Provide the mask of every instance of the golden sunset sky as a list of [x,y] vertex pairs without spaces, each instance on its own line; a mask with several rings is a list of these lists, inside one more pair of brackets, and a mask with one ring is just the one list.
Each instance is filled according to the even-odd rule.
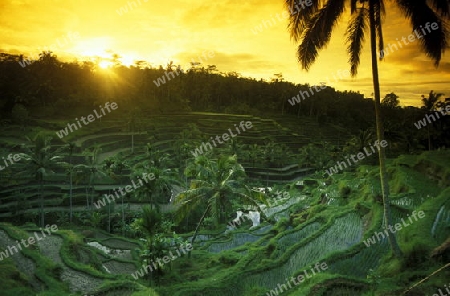
[[[22,53],[26,56],[33,56],[45,49],[50,49],[62,60],[85,59],[95,56],[109,58],[112,52],[121,55],[123,64],[130,65],[135,60],[146,60],[154,66],[165,65],[171,60],[185,68],[190,61],[201,61],[203,65],[216,65],[220,72],[236,71],[245,77],[270,79],[276,73],[282,73],[285,79],[294,83],[318,84],[329,80],[331,86],[339,90],[359,91],[369,98],[373,93],[370,65],[369,42],[365,44],[358,76],[354,78],[344,76],[348,67],[344,34],[347,17],[342,19],[328,47],[323,51],[309,72],[302,70],[297,63],[296,48],[287,31],[287,20],[281,15],[285,9],[282,0],[227,0],[223,1],[181,0],[156,1],[150,0],[1,0],[0,5],[0,51],[15,54]],[[420,51],[418,40],[389,54],[379,66],[382,98],[387,93],[394,92],[399,95],[402,105],[421,105],[420,96],[432,90],[450,97],[450,52],[446,53],[438,69]],[[385,44],[397,42],[396,38],[408,37],[412,30],[396,9],[388,6],[384,28]],[[207,57],[213,51],[214,57]]]

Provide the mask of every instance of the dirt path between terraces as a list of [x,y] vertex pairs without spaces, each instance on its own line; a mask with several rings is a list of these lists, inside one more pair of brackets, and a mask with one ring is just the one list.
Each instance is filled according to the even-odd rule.
[[[42,286],[40,282],[35,276],[36,265],[35,265],[34,261],[26,257],[21,253],[19,248],[17,253],[11,254],[9,256],[14,262],[19,271],[27,276],[32,287],[36,290],[41,290]],[[0,230],[0,246],[1,250],[8,249],[8,246],[17,246],[16,241],[10,238],[4,230]]]
[[94,291],[102,284],[103,280],[94,277],[68,267],[64,264],[60,255],[60,250],[62,246],[63,239],[55,235],[51,235],[38,242],[42,255],[46,256],[54,262],[61,265],[63,269],[61,276],[61,280],[65,282],[69,283],[69,287],[71,292],[75,292],[79,291],[84,294],[88,294]]

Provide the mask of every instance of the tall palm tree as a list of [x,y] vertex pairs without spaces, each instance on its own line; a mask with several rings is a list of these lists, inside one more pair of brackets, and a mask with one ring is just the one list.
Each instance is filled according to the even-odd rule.
[[272,139],[269,140],[271,141],[267,141],[263,148],[263,153],[266,164],[266,165],[270,166],[274,164],[276,157],[275,153],[276,147],[279,145]]
[[[377,46],[378,46],[380,61],[384,56],[384,46],[382,24],[382,20],[385,14],[385,0],[324,0],[322,1],[311,1],[312,5],[303,7],[294,14],[290,14],[288,28],[294,41],[300,43],[298,47],[298,59],[303,69],[308,70],[315,61],[318,55],[318,51],[323,48],[329,43],[332,32],[345,10],[346,6],[350,6],[351,17],[347,28],[346,39],[348,46],[349,61],[351,68],[351,76],[356,76],[358,67],[360,63],[360,56],[367,31],[369,30],[371,54],[371,60],[375,102],[377,139],[381,142],[384,138],[384,131],[380,105],[380,92],[377,55]],[[420,44],[426,55],[432,59],[438,67],[442,54],[448,45],[445,23],[450,17],[450,4],[448,0],[393,0],[392,3],[397,6],[404,15],[410,22],[413,28],[418,28],[428,22],[439,24],[438,28],[423,36],[420,40]],[[384,228],[391,224],[389,201],[389,191],[385,161],[385,149],[381,148],[379,152],[380,174],[384,208]],[[391,247],[395,256],[401,256],[401,251],[393,234],[390,231],[388,236]],[[286,8],[293,12],[294,6],[299,5],[297,0],[285,0]]]
[[86,205],[86,209],[89,209],[89,189],[90,191],[89,182],[89,172],[85,164],[77,164],[79,165],[74,165],[73,170],[73,175],[75,183],[76,184],[84,184],[85,186]]
[[184,165],[186,165],[186,162],[189,157],[190,152],[193,148],[195,146],[190,143],[193,139],[192,132],[188,129],[184,129],[184,130],[179,133],[179,134],[175,136],[174,151],[176,153],[176,157],[178,160],[178,165],[180,168]]
[[134,136],[136,131],[140,132],[141,124],[142,113],[140,109],[136,107],[130,111],[128,115],[127,121],[127,125],[128,129],[131,134],[131,152],[133,155],[134,151]]
[[43,189],[45,178],[49,173],[53,173],[54,168],[61,164],[62,157],[52,152],[50,143],[52,138],[42,133],[38,133],[34,139],[27,138],[29,142],[33,143],[33,147],[23,145],[25,152],[19,154],[24,161],[22,164],[23,168],[19,174],[22,175],[29,175],[34,176],[35,180],[39,182],[39,192],[38,190],[40,209],[40,223],[41,227],[45,226],[44,204]]
[[[123,171],[129,167],[128,163],[123,159],[121,154],[117,154],[119,155],[113,156],[108,158],[103,161],[103,166],[102,170],[115,182],[120,184],[122,177]],[[122,210],[121,208],[122,216],[122,235],[125,236],[125,217],[124,210],[125,212],[124,202],[124,198],[125,197],[121,196],[121,200]],[[111,213],[111,203],[108,203],[108,231],[110,231]]]
[[[87,149],[83,152],[85,159],[86,164],[79,164],[73,168],[83,175],[86,182],[87,187],[86,193],[87,205],[88,209],[90,207],[93,211],[94,197],[94,186],[95,180],[100,177],[104,177],[108,174],[106,174],[104,166],[99,162],[98,157],[102,149],[98,145],[94,145],[93,150]],[[89,195],[91,200],[89,201]]]
[[76,147],[76,146],[75,142],[69,141],[62,149],[66,150],[69,156],[69,163],[63,165],[67,165],[67,171],[69,174],[69,198],[70,208],[69,219],[70,223],[72,223],[73,215],[73,180],[74,166],[72,163],[72,159],[73,153]]
[[440,100],[440,98],[444,96],[444,94],[442,93],[434,93],[433,89],[429,94],[428,97],[428,98],[423,95],[422,96],[422,105],[423,103],[422,109],[423,109],[428,112],[434,110],[437,106],[437,105]]

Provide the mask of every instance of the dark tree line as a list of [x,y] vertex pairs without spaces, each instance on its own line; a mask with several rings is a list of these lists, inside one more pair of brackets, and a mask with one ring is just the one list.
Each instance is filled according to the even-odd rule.
[[[330,87],[293,106],[287,101],[301,92],[309,90],[310,86],[306,84],[294,84],[283,80],[281,74],[274,74],[275,78],[269,81],[246,78],[235,72],[224,73],[218,71],[214,65],[205,66],[194,64],[188,69],[182,69],[175,75],[169,74],[181,68],[170,63],[166,67],[152,68],[142,61],[129,68],[118,64],[107,71],[101,70],[94,62],[61,62],[51,53],[42,53],[40,59],[29,65],[22,67],[19,63],[23,57],[16,55],[0,54],[0,105],[3,115],[9,115],[16,104],[21,104],[30,111],[36,109],[45,109],[47,117],[67,116],[67,112],[75,112],[79,109],[90,109],[107,100],[131,103],[149,111],[160,113],[191,111],[201,111],[264,114],[291,114],[301,116],[313,116],[318,118],[322,116],[338,117],[342,112],[353,112],[355,101],[363,105],[369,105],[361,94],[353,92],[339,92]],[[165,82],[157,86],[158,78],[165,78]],[[60,112],[60,106],[64,106],[64,113]],[[343,109],[338,113],[337,108]]]
[[[320,92],[310,90],[315,88],[307,84],[296,84],[284,81],[281,73],[275,74],[271,81],[259,80],[243,77],[235,72],[224,73],[219,71],[215,65],[192,64],[189,69],[183,69],[172,63],[154,68],[142,60],[127,68],[118,62],[110,69],[100,69],[94,62],[86,61],[62,62],[52,52],[45,52],[40,55],[40,59],[24,67],[19,64],[24,58],[18,55],[0,54],[0,114],[3,121],[26,124],[28,118],[57,119],[67,119],[81,113],[90,113],[101,104],[107,101],[117,102],[124,114],[132,112],[137,107],[147,116],[154,114],[164,114],[194,111],[201,111],[274,116],[285,116],[308,117],[320,123],[339,124],[357,134],[361,130],[367,130],[374,126],[375,113],[373,99],[368,99],[358,92],[352,91],[338,91],[328,86],[322,88]],[[437,124],[431,124],[436,127],[429,135],[414,127],[414,122],[423,118],[430,108],[398,107],[398,99],[388,94],[383,101],[382,107],[386,110],[386,137],[392,141],[398,141],[399,150],[408,151],[433,147],[448,146],[448,137],[442,136],[448,133],[448,118]],[[300,102],[293,105],[289,102],[302,91],[312,94]],[[165,78],[165,83],[158,82],[158,78]]]

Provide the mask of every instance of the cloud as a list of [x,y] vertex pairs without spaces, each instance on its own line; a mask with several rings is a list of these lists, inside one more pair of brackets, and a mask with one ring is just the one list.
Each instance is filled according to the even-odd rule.
[[[236,53],[214,52],[214,57],[206,59],[210,50],[205,50],[207,49],[196,52],[191,51],[187,52],[182,52],[176,55],[177,60],[181,61],[181,65],[184,69],[192,61],[200,61],[203,67],[207,67],[209,65],[216,65],[218,70],[222,72],[237,72],[245,76],[249,76],[252,73],[261,73],[270,69],[279,69],[282,65],[275,63],[270,60],[261,59],[261,57],[257,55],[244,52]],[[243,71],[238,69],[245,69]]]
[[251,21],[258,18],[259,14],[258,12],[277,11],[273,8],[279,6],[279,5],[266,1],[254,0],[238,1],[232,0],[208,2],[198,0],[189,2],[188,9],[186,9],[181,20],[182,23],[196,29],[219,29],[219,28],[227,30],[238,27],[241,29],[251,24]]

